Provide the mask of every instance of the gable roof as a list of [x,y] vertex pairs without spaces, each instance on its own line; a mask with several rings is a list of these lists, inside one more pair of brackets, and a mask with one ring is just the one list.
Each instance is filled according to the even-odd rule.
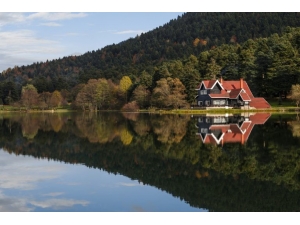
[[201,139],[204,144],[215,144],[239,142],[243,145],[248,139],[254,126],[258,124],[263,124],[268,120],[271,115],[270,113],[255,113],[257,114],[252,114],[249,116],[249,120],[245,120],[242,124],[233,123],[225,124],[214,124],[209,127],[209,131],[218,130],[222,132],[222,134],[219,138],[215,137],[214,132],[208,133],[207,132],[204,136],[200,135]]
[[242,78],[239,80],[230,80],[226,81],[221,78],[219,82],[219,80],[203,80],[199,86],[197,90],[201,90],[202,86],[203,85],[205,89],[212,89],[217,83],[222,88],[221,93],[218,94],[212,93],[208,95],[212,98],[223,98],[236,99],[240,96],[244,102],[245,101],[251,102],[250,103],[250,107],[259,108],[269,108],[271,107],[269,103],[263,98],[255,98],[248,85],[246,81],[245,82]]
[[222,88],[220,89],[224,89],[221,84],[218,80],[203,80],[200,84],[196,90],[200,90],[203,84],[206,90],[207,89],[212,89],[216,84],[220,84],[218,85]]
[[240,95],[244,102],[245,101],[251,101],[251,99],[247,93],[245,92],[241,92]]

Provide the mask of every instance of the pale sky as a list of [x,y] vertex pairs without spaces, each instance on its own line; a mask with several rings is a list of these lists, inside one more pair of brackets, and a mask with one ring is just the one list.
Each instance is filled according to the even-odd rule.
[[[240,1],[234,0],[223,1],[219,0],[211,2],[195,2],[194,0],[176,1],[163,1],[153,0],[149,2],[132,0],[126,1],[96,1],[90,0],[69,2],[60,0],[45,1],[27,0],[29,1],[11,0],[1,6],[0,19],[0,72],[10,67],[28,65],[37,62],[61,58],[65,56],[85,54],[88,51],[100,49],[108,45],[115,44],[135,36],[152,30],[176,18],[184,12],[195,11],[209,12],[220,11],[254,11],[253,6],[257,8],[256,1],[252,1],[252,7],[243,3],[243,8],[240,7]],[[275,11],[273,2],[271,8],[266,5],[260,4],[260,8],[264,11]],[[281,4],[279,9],[285,10],[284,5]]]
[[88,13],[49,13],[45,12],[39,13],[0,13],[0,72],[10,67],[26,65],[39,61],[44,61],[66,56],[83,54],[89,51],[100,49],[106,46],[114,43],[116,44],[129,38],[149,31],[166,23],[182,14],[182,12],[152,13],[139,13],[135,12],[131,13],[110,13],[106,12]]

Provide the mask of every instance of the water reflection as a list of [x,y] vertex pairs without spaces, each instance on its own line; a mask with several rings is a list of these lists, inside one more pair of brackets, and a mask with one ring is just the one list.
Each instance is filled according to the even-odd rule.
[[245,144],[249,137],[254,126],[259,124],[260,125],[264,124],[268,120],[271,115],[270,113],[246,113],[248,114],[236,115],[227,115],[229,114],[221,115],[204,115],[196,117],[197,121],[196,127],[198,128],[197,136],[198,134],[201,138],[202,142],[205,144],[215,144],[234,143],[238,143]]
[[[138,184],[149,185],[164,191],[198,209],[205,208],[212,211],[296,211],[300,210],[300,182],[299,178],[300,166],[300,141],[298,133],[299,121],[295,115],[246,114],[236,115],[201,115],[197,116],[183,115],[161,115],[109,113],[93,114],[28,114],[20,116],[15,115],[3,116],[0,120],[0,145],[6,152],[23,155],[82,165],[86,168],[94,168],[98,171],[102,170],[112,174],[120,174],[137,181],[134,185]],[[50,190],[42,196],[52,193],[62,193],[62,191]],[[77,200],[91,202],[91,199],[82,198]],[[85,205],[81,202],[81,207],[90,207],[90,203]],[[91,176],[82,172],[82,177]],[[192,208],[186,208],[189,212]]]

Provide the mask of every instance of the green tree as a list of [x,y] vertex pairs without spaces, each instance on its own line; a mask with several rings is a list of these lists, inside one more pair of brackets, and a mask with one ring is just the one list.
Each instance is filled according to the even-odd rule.
[[108,83],[106,79],[102,78],[103,79],[98,79],[96,87],[95,98],[98,107],[102,108],[106,106],[107,107],[109,103],[110,89]]
[[38,96],[39,96],[36,88],[31,84],[27,84],[27,85],[22,87],[21,98],[22,105],[26,107],[27,109],[31,109],[31,107],[38,103]]
[[194,102],[195,98],[195,89],[199,83],[200,81],[200,74],[198,69],[198,60],[195,56],[191,55],[189,58],[189,60],[185,63],[182,78],[182,82],[185,87],[185,92],[187,95],[186,100],[187,98],[188,103],[192,104]]
[[144,70],[141,74],[140,80],[140,84],[144,86],[148,89],[151,87],[152,83],[152,77],[149,73]]
[[221,70],[221,66],[220,66],[216,63],[215,59],[211,58],[210,63],[207,64],[207,67],[205,77],[207,79],[216,79],[219,74],[220,74]]

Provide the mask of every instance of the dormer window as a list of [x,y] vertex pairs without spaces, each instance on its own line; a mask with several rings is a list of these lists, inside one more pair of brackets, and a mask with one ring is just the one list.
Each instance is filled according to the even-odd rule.
[[201,90],[200,93],[202,95],[206,95],[207,94],[207,90]]

